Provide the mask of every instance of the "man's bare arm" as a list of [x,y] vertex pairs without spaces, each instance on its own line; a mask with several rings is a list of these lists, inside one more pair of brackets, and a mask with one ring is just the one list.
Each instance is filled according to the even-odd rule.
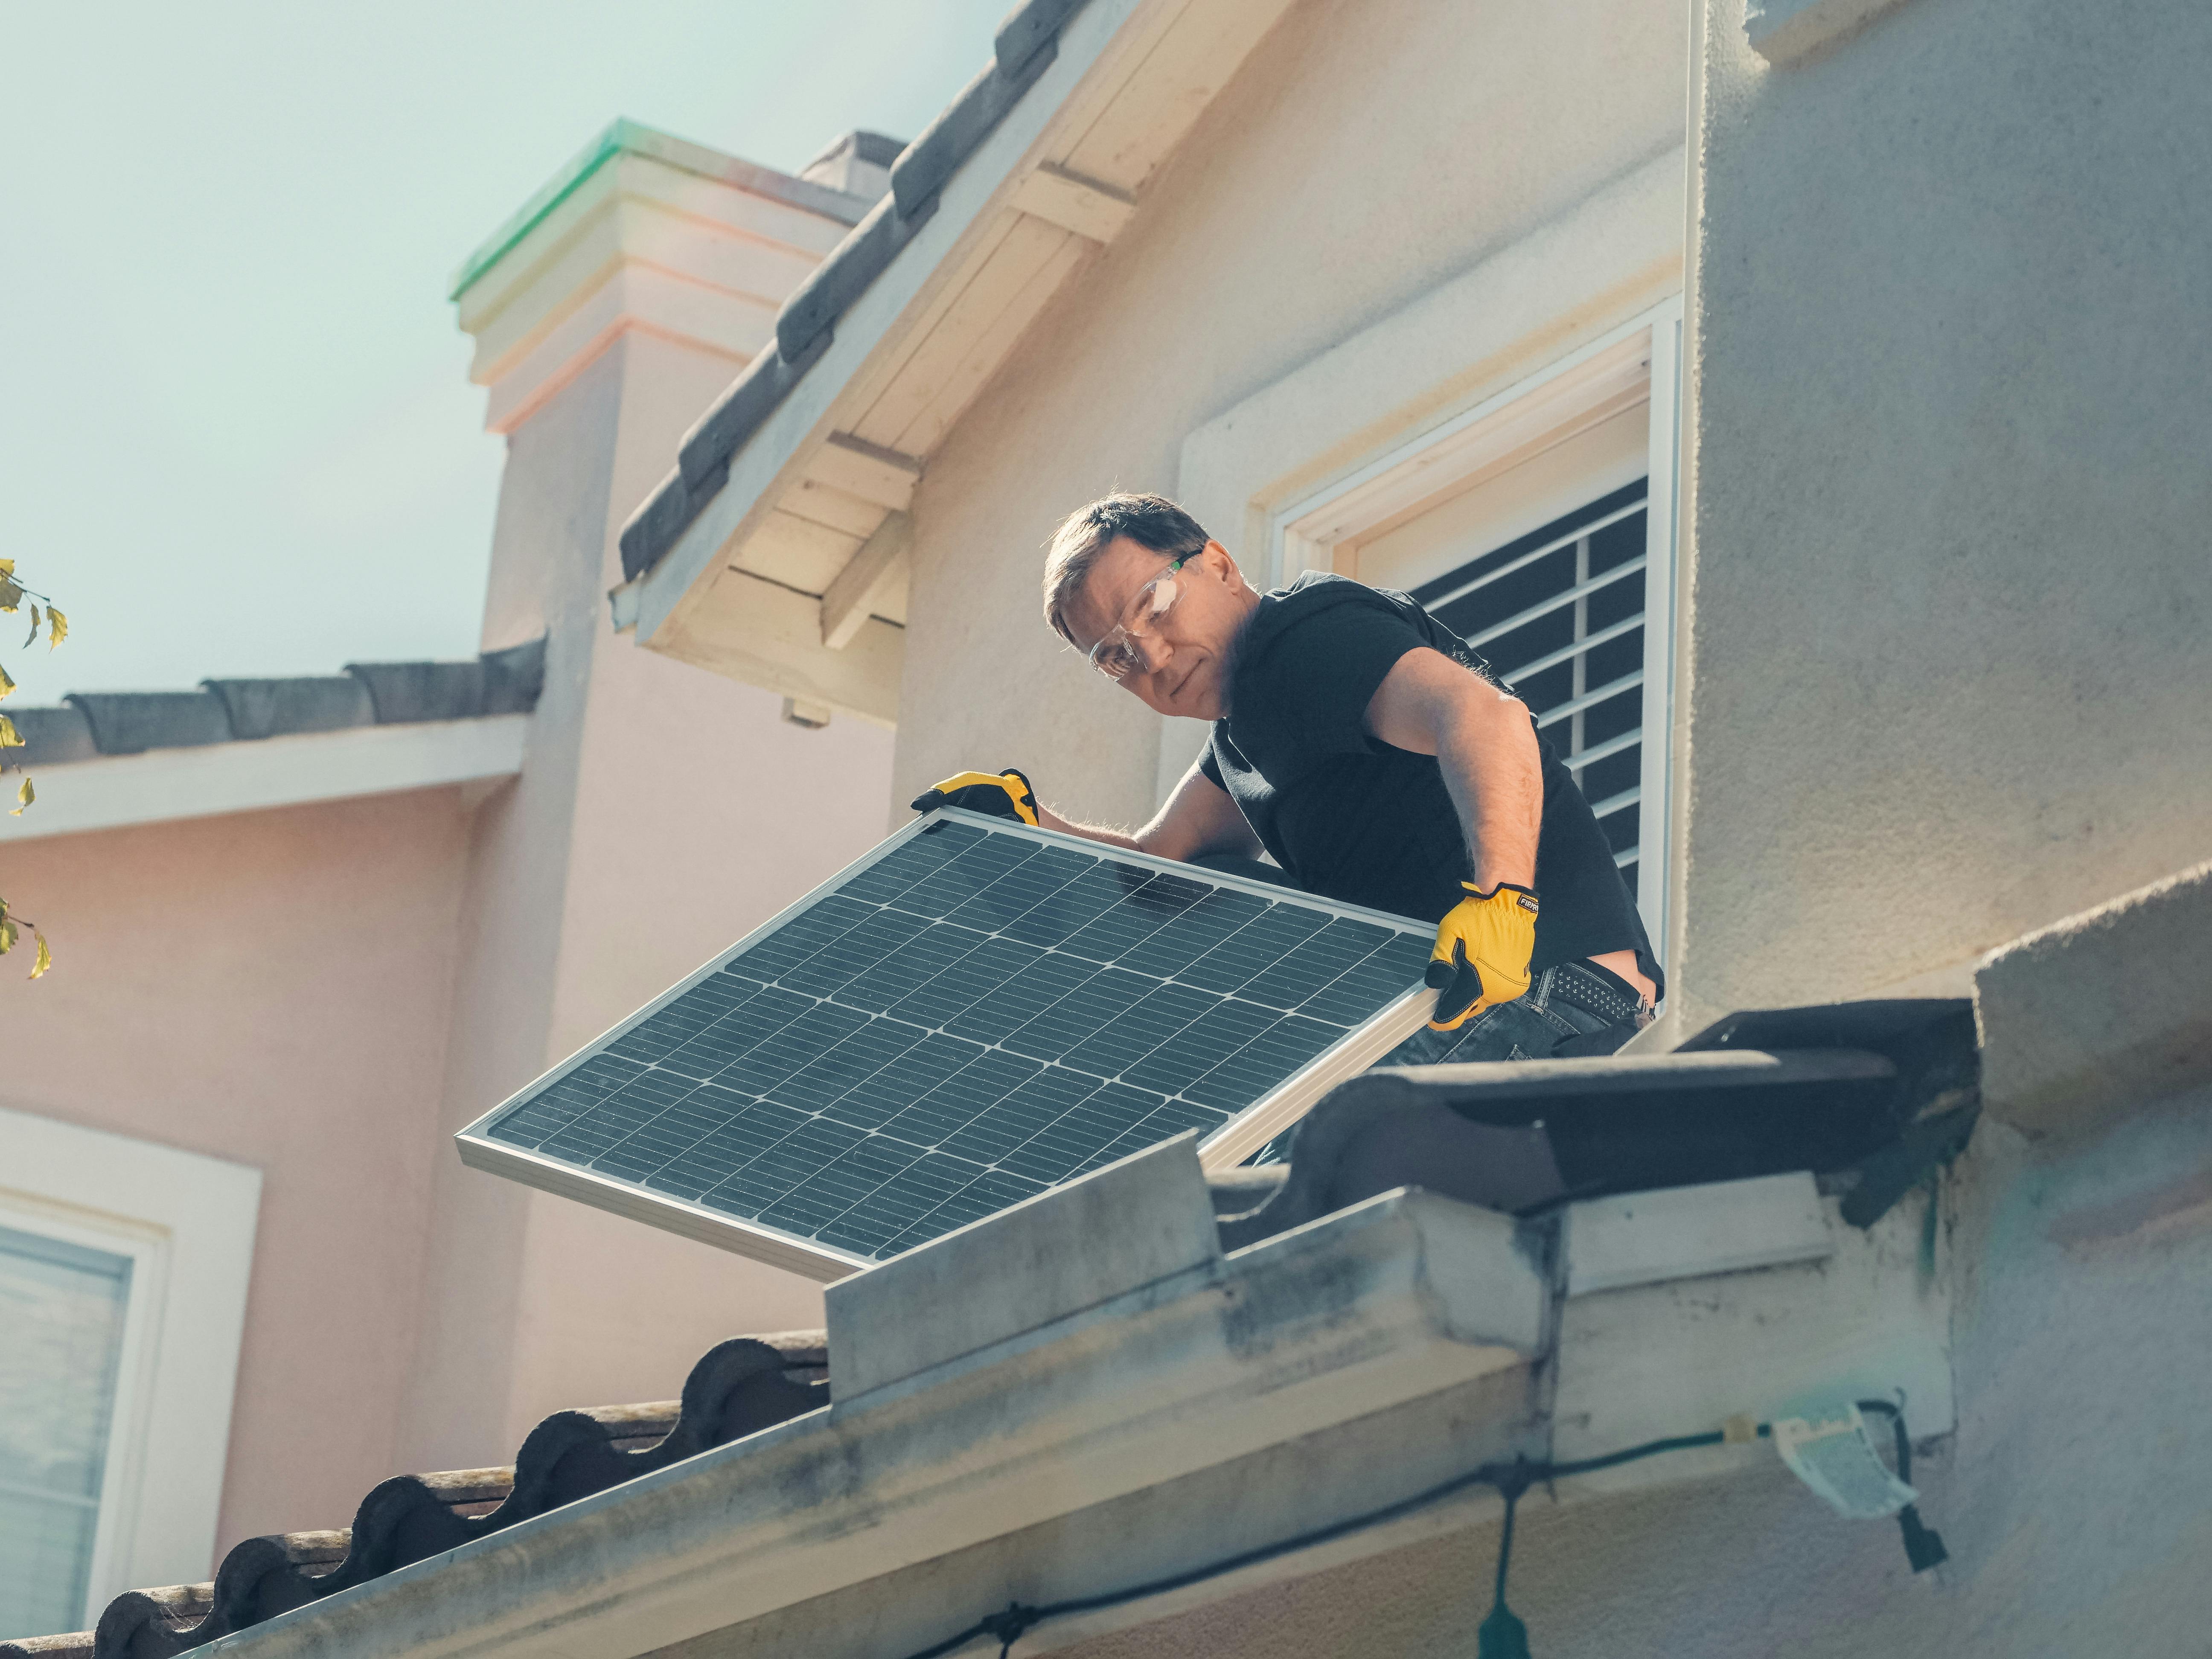
[[1154,819],[1134,833],[1069,821],[1039,804],[1037,809],[1042,826],[1158,857],[1182,861],[1215,852],[1257,856],[1261,847],[1233,798],[1212,781],[1194,763]]
[[1436,650],[1420,647],[1400,658],[1370,701],[1365,722],[1372,736],[1399,749],[1437,756],[1473,859],[1472,879],[1478,889],[1491,890],[1502,881],[1533,889],[1543,800],[1540,750],[1525,704]]

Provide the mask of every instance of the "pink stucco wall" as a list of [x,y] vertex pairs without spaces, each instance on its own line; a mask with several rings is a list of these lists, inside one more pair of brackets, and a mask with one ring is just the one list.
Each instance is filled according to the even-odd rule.
[[[222,1546],[268,1529],[346,1525],[368,1486],[391,1474],[399,1389],[408,1367],[422,1274],[436,1115],[470,828],[459,788],[447,788],[25,842],[7,847],[8,892],[54,939],[56,969],[36,983],[0,974],[0,1026],[8,1035],[0,1097],[9,1106],[259,1167],[264,1180],[220,1526]],[[66,788],[66,767],[40,775],[50,794]]]
[[[260,1167],[265,1184],[217,1548],[263,1532],[343,1527],[370,1486],[397,1473],[505,1464],[534,1423],[559,1408],[674,1398],[694,1360],[723,1337],[820,1323],[821,1287],[803,1279],[459,1165],[449,1136],[870,848],[886,826],[892,734],[844,718],[814,732],[783,721],[779,697],[641,651],[611,629],[605,592],[621,580],[615,534],[737,367],[727,356],[632,331],[600,348],[508,438],[483,634],[487,648],[547,636],[546,676],[520,776],[488,793],[448,788],[9,844],[6,890],[56,939],[57,970],[35,986],[0,976],[0,1025],[9,1037],[4,1103]],[[51,795],[67,790],[66,766],[40,776]]]
[[[485,638],[497,647],[550,629],[548,672],[521,777],[484,795],[447,788],[9,843],[7,890],[55,939],[57,969],[37,984],[0,975],[0,1025],[10,1038],[0,1099],[11,1106],[258,1166],[265,1179],[218,1544],[265,1532],[344,1526],[371,1486],[398,1472],[504,1463],[540,1417],[566,1407],[674,1397],[697,1356],[724,1336],[819,1322],[816,1284],[459,1166],[448,1136],[872,845],[884,825],[891,734],[845,720],[813,732],[782,721],[779,698],[641,652],[607,626],[613,533],[685,425],[727,380],[728,362],[635,337],[611,349],[512,438]],[[62,766],[40,776],[50,794],[69,787]]]

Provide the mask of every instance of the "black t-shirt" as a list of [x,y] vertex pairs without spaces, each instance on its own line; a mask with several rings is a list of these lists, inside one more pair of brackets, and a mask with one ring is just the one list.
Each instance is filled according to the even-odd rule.
[[[1200,770],[1233,798],[1266,848],[1304,890],[1417,919],[1437,921],[1461,900],[1472,861],[1437,758],[1395,748],[1368,733],[1364,715],[1376,690],[1404,653],[1426,645],[1494,680],[1486,664],[1411,598],[1327,573],[1306,573],[1287,588],[1263,595],[1237,641],[1227,717],[1215,722]],[[1531,968],[1632,948],[1644,975],[1662,982],[1641,921],[1603,833],[1571,775],[1540,731],[1544,794],[1534,883],[1541,901]]]

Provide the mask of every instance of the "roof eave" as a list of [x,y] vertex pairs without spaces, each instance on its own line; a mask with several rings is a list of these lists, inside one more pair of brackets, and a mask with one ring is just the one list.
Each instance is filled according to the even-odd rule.
[[807,452],[829,439],[842,401],[873,366],[901,321],[925,306],[976,237],[1008,203],[1036,152],[1128,21],[1158,0],[1091,0],[1061,27],[1055,56],[1000,122],[943,184],[934,210],[881,273],[831,325],[829,341],[764,422],[730,459],[727,477],[661,558],[639,578],[637,642],[684,658],[687,617],[704,597],[698,590],[729,546],[750,534],[804,474]]
[[[738,1627],[778,1650],[912,1651],[1006,1602],[1100,1595],[1355,1520],[1483,1464],[1608,1452],[1657,1436],[1712,1431],[1734,1413],[1771,1416],[1826,1392],[1909,1390],[1916,1437],[1949,1430],[1948,1263],[1923,1271],[1924,1191],[1867,1230],[1845,1226],[1802,1176],[1797,1195],[1765,1189],[1734,1206],[1723,1261],[1700,1231],[1704,1198],[1650,1218],[1634,1205],[1607,1218],[1611,1248],[1671,1258],[1645,1282],[1577,1294],[1553,1230],[1404,1188],[948,1358],[918,1329],[834,1405],[271,1621],[225,1644],[260,1659],[477,1656],[537,1649],[556,1630],[564,1653],[618,1659]],[[1205,1581],[1040,1631],[1042,1647],[1496,1517],[1488,1492],[1467,1492]],[[1756,1443],[1714,1445],[1562,1481],[1569,1501],[1743,1469],[1772,1454]],[[866,1342],[914,1287],[887,1282],[934,1249],[957,1255],[957,1236],[857,1279],[848,1347]],[[995,1269],[1012,1285],[1035,1255],[996,1236],[1050,1218],[1011,1212],[975,1225],[960,1271]],[[1797,1240],[1798,1258],[1743,1271],[1745,1237],[1771,1223]],[[1164,1177],[1192,1153],[1172,1143],[1139,1157]],[[1079,1183],[1030,1202],[1080,1211]],[[1684,1279],[1698,1280],[1698,1319],[1683,1317]],[[839,1364],[839,1296],[832,1291],[831,1365]],[[906,1322],[935,1321],[941,1297]]]

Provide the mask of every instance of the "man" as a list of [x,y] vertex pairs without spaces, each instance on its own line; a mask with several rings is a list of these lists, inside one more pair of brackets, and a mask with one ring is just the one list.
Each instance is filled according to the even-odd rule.
[[1440,991],[1430,1024],[1389,1058],[1401,1065],[1609,1051],[1647,1022],[1662,981],[1639,918],[1588,802],[1525,708],[1457,637],[1407,597],[1318,572],[1264,596],[1249,586],[1231,556],[1179,507],[1158,495],[1115,495],[1072,514],[1052,540],[1044,577],[1045,618],[1103,675],[1160,713],[1212,721],[1209,745],[1151,823],[1133,834],[1071,822],[1040,805],[1020,771],[950,778],[914,803],[918,811],[950,802],[1171,860],[1205,861],[1267,849],[1297,887],[1340,901],[1439,922],[1427,981]]

